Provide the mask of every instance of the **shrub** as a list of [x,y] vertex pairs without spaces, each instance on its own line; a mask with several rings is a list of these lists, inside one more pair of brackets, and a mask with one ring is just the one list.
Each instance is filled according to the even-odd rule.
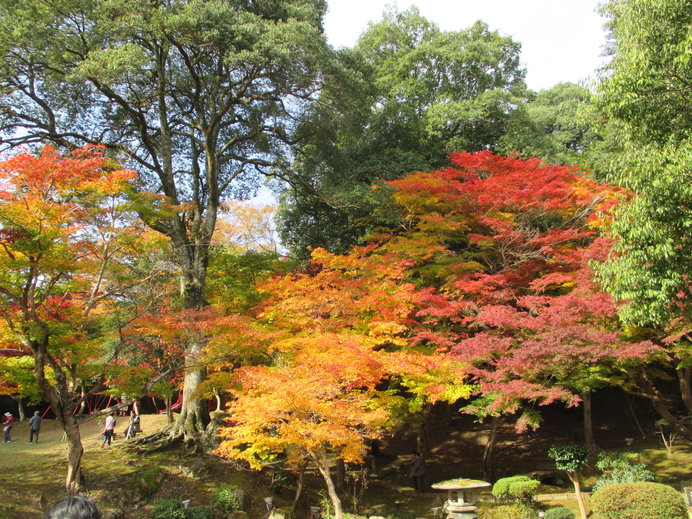
[[550,447],[547,454],[551,458],[555,461],[556,467],[560,470],[564,470],[568,472],[579,472],[587,461],[587,453],[582,447],[575,445],[555,445]]
[[186,519],[185,509],[179,501],[172,499],[161,499],[155,501],[150,519]]
[[493,485],[492,492],[496,497],[505,498],[513,498],[525,502],[530,502],[536,490],[541,483],[527,476],[520,475],[500,479]]
[[633,453],[620,453],[604,452],[599,455],[599,459],[596,466],[604,474],[594,483],[593,490],[595,491],[604,486],[617,483],[628,483],[654,481],[654,476],[652,472],[647,469],[645,465],[637,460],[637,454]]
[[203,506],[197,506],[191,507],[186,510],[186,519],[214,519],[214,512],[211,506]]
[[217,488],[212,497],[212,504],[214,509],[225,515],[243,508],[244,502],[244,494],[241,489],[234,485],[228,485]]
[[537,509],[534,507],[524,503],[516,503],[516,504],[496,506],[488,509],[482,512],[481,517],[483,519],[535,519],[537,516]]
[[144,497],[148,497],[154,494],[159,488],[162,478],[162,470],[160,466],[147,466],[140,469],[138,473],[138,477],[136,481],[136,486],[140,495]]
[[644,482],[615,484],[603,487],[594,493],[591,499],[592,519],[688,519],[687,507],[681,494],[671,487],[663,484]]
[[575,519],[575,516],[573,512],[567,508],[563,507],[556,507],[554,508],[548,509],[545,513],[544,519]]

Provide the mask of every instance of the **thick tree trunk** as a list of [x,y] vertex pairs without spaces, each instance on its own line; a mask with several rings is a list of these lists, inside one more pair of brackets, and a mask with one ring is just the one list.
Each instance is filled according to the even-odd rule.
[[488,439],[484,448],[483,459],[483,479],[486,481],[492,481],[494,478],[492,463],[492,456],[497,437],[497,433],[502,422],[501,416],[492,416],[491,421]]
[[317,455],[313,455],[313,458],[316,462],[319,471],[326,483],[328,495],[334,509],[333,514],[334,519],[343,519],[343,507],[330,473],[330,464],[326,454],[322,453]]
[[585,390],[581,396],[583,403],[583,414],[584,436],[584,446],[590,460],[594,460],[598,451],[593,432],[592,407],[592,394],[590,390]]
[[68,494],[75,494],[79,493],[81,484],[81,461],[83,453],[83,447],[78,422],[73,418],[67,420],[64,429],[66,434],[67,444],[67,456],[68,466],[65,484]]
[[176,437],[183,436],[185,440],[192,440],[203,432],[209,422],[209,415],[207,406],[205,401],[193,397],[199,385],[204,380],[205,374],[205,370],[199,365],[199,359],[202,348],[202,343],[196,343],[188,349],[186,357],[186,362],[182,401],[180,413],[172,429],[171,436]]
[[[205,377],[205,370],[200,361],[202,350],[204,346],[204,339],[200,337],[188,345],[186,349],[182,402],[180,413],[171,431],[171,438],[182,438],[187,441],[193,441],[203,433],[209,421],[209,414],[206,402],[199,400],[196,396],[197,389]],[[182,232],[173,240],[178,253],[178,261],[181,266],[180,293],[182,308],[190,310],[199,310],[207,305],[204,295],[204,290],[208,257],[208,244],[211,234],[195,237],[203,242],[193,242]]]
[[575,494],[579,508],[580,512],[581,519],[587,519],[586,509],[584,504],[583,497],[581,493],[581,490],[579,478],[579,474],[574,472],[568,472],[568,475],[575,488]]

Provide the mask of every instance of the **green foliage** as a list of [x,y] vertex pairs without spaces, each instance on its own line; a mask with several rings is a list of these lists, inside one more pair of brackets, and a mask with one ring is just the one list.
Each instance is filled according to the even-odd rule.
[[601,452],[596,466],[603,474],[596,482],[593,486],[593,490],[595,491],[604,486],[619,483],[628,483],[654,481],[654,475],[651,471],[647,469],[645,464],[637,461],[637,454],[630,453]]
[[557,507],[546,510],[545,514],[544,519],[575,519],[575,516],[573,512],[567,508],[563,507]]
[[513,498],[518,500],[527,502],[532,500],[537,488],[540,486],[540,482],[524,475],[500,478],[492,487],[492,492],[496,497],[505,498]]
[[519,44],[478,22],[466,30],[445,32],[419,14],[416,8],[402,12],[390,11],[362,35],[355,48],[339,54],[340,72],[322,93],[317,108],[303,122],[302,128],[307,138],[299,146],[295,168],[308,183],[286,191],[281,202],[279,227],[283,243],[295,253],[305,256],[308,247],[322,247],[339,254],[382,225],[396,225],[399,215],[385,204],[384,189],[372,191],[371,186],[382,180],[396,179],[414,171],[424,171],[446,165],[448,152],[455,149],[475,151],[494,147],[505,130],[512,112],[525,100],[524,70],[520,66]]
[[203,505],[191,507],[186,510],[186,519],[214,519],[214,511],[212,507]]
[[387,514],[387,517],[393,519],[413,519],[416,517],[414,513],[404,508],[397,508],[397,509]]
[[241,488],[234,485],[225,485],[215,490],[212,496],[211,502],[214,509],[223,514],[228,514],[234,511],[241,510],[244,505],[244,494]]
[[568,472],[577,472],[581,470],[587,461],[587,453],[585,449],[579,446],[573,445],[555,445],[550,447],[547,453],[549,457],[555,461],[556,468],[560,470],[564,470]]
[[688,512],[683,496],[672,487],[657,483],[639,482],[635,483],[614,484],[604,487],[594,493],[591,499],[592,519],[688,519]]
[[612,35],[614,58],[609,67],[611,73],[599,88],[599,104],[607,115],[625,122],[628,130],[639,140],[646,142],[665,142],[673,135],[679,138],[689,137],[692,131],[691,116],[689,105],[691,93],[689,79],[692,75],[692,54],[688,51],[692,45],[692,2],[688,0],[611,0],[604,6],[604,13],[610,17],[609,27]]
[[627,324],[664,327],[679,316],[689,321],[689,283],[686,276],[692,269],[692,256],[688,253],[692,245],[692,214],[689,210],[692,192],[689,173],[692,169],[692,113],[689,109],[691,94],[689,79],[692,75],[692,54],[688,51],[692,43],[692,2],[688,0],[611,0],[603,8],[610,18],[614,55],[609,75],[599,88],[597,103],[601,113],[621,126],[619,133],[620,151],[598,165],[605,171],[607,180],[632,189],[637,196],[619,211],[611,232],[616,239],[615,253],[601,268],[601,280],[609,292],[625,303],[620,316]]
[[161,466],[146,466],[139,470],[136,482],[140,496],[148,497],[154,494],[159,488],[161,480]]
[[155,501],[152,510],[151,519],[186,519],[186,512],[181,502],[174,499],[161,499]]
[[481,516],[482,519],[536,519],[538,512],[536,508],[525,503],[517,503],[515,504],[495,506],[484,511]]
[[[0,387],[0,394],[16,394],[25,399],[27,404],[38,404],[44,398],[42,394],[35,375],[34,368],[35,362],[33,358],[29,356],[22,356],[20,357],[6,357],[0,358],[0,379],[5,383],[6,387]],[[53,370],[47,367],[47,375],[49,380],[54,381]]]
[[504,154],[516,152],[520,157],[526,158],[537,157],[548,163],[566,164],[571,163],[580,163],[584,161],[583,155],[591,145],[595,143],[599,137],[592,119],[588,116],[591,96],[588,89],[572,83],[560,83],[551,88],[540,91],[530,100],[515,111],[509,121],[506,132],[500,139],[497,151]]

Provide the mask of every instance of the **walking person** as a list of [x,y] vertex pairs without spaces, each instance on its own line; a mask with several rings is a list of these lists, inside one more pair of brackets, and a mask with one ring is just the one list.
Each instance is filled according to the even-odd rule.
[[426,468],[426,463],[422,455],[418,452],[414,450],[414,458],[412,464],[411,463],[410,476],[416,493],[420,494],[424,492]]
[[109,447],[111,444],[111,440],[112,440],[116,423],[115,413],[111,412],[106,418],[105,423],[103,434],[103,440],[101,446],[102,447],[107,444]]
[[2,423],[3,427],[4,435],[4,442],[11,442],[11,430],[13,426],[14,420],[13,416],[10,412],[6,412],[3,417]]
[[129,424],[126,430],[125,439],[134,438],[139,431],[140,419],[139,415],[133,410],[130,410]]
[[35,411],[33,415],[29,421],[29,428],[30,432],[29,443],[32,444],[37,444],[38,440],[41,423],[41,419],[39,411]]

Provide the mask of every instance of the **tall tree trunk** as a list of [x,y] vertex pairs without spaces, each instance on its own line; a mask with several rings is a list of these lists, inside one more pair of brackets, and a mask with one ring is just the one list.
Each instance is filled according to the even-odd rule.
[[416,438],[416,449],[421,455],[425,457],[427,453],[428,447],[428,439],[427,422],[428,414],[429,410],[425,408],[423,416],[423,421],[419,426]]
[[171,424],[174,422],[173,414],[172,409],[172,397],[167,395],[166,400],[166,412],[168,423]]
[[330,464],[325,452],[313,454],[313,458],[317,465],[319,471],[326,483],[328,495],[334,509],[333,512],[334,519],[343,519],[343,507],[330,473]]
[[[209,414],[206,402],[196,397],[198,387],[204,380],[206,372],[200,361],[203,348],[205,346],[203,336],[191,341],[186,348],[182,401],[180,413],[171,431],[171,438],[182,437],[187,441],[193,440],[204,431],[209,421]],[[190,241],[185,233],[183,228],[173,241],[176,248],[178,261],[181,266],[180,289],[181,306],[187,310],[198,310],[207,306],[204,294],[204,290],[208,260],[208,244],[211,234],[196,236],[197,242]]]
[[595,442],[593,431],[592,408],[592,392],[589,390],[585,390],[581,396],[583,403],[583,415],[584,437],[584,447],[590,460],[594,460],[597,453],[597,446]]
[[692,415],[692,367],[683,367],[676,370],[676,373],[678,377],[681,396],[684,404],[687,410],[687,413]]
[[492,463],[492,456],[497,437],[497,433],[502,422],[502,416],[492,416],[491,421],[488,439],[484,448],[483,457],[483,479],[486,481],[492,481],[494,478]]
[[23,403],[23,398],[20,396],[16,397],[16,398],[11,396],[10,398],[11,398],[17,403],[18,409],[19,421],[20,423],[24,421],[26,419],[25,410]]
[[338,491],[341,492],[345,489],[345,480],[346,472],[345,463],[343,459],[337,458],[335,462],[336,476],[335,486]]
[[579,474],[575,472],[568,472],[568,476],[573,484],[575,489],[575,494],[578,505],[580,511],[581,519],[587,519],[586,509],[584,504],[583,497],[581,493],[581,490],[579,478]]

